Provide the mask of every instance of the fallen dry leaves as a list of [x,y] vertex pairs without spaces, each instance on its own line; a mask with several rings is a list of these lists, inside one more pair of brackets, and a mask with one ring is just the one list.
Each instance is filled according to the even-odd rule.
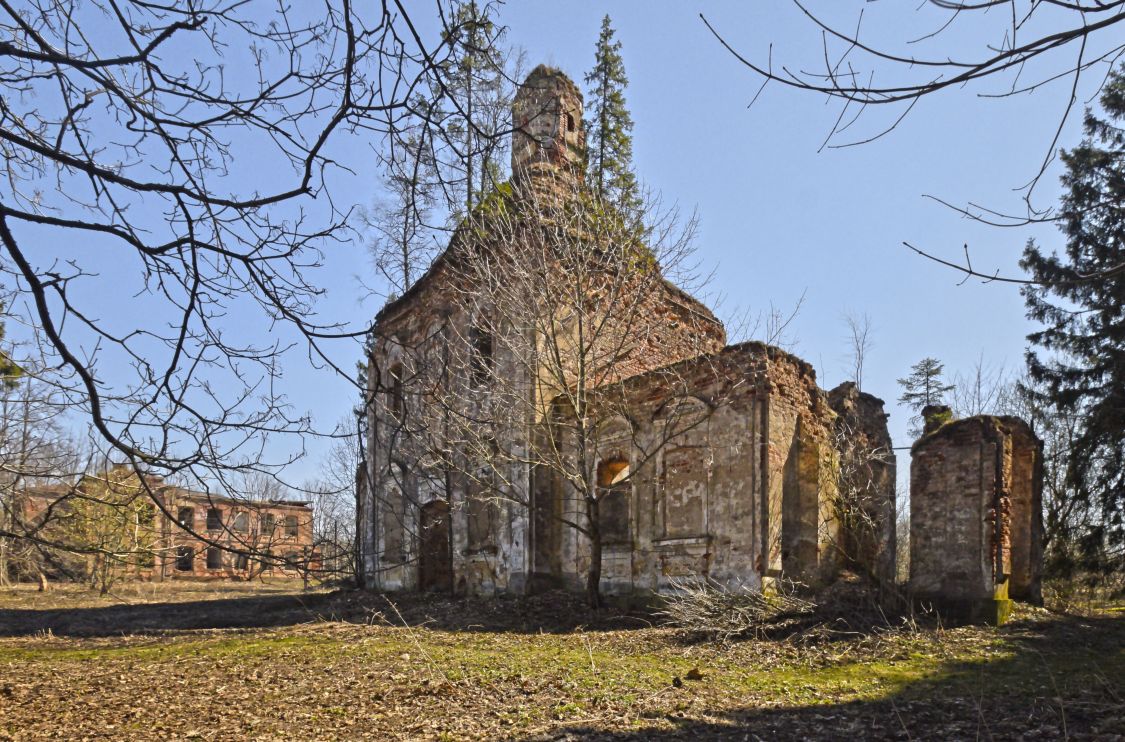
[[1111,738],[1125,734],[1125,619],[1074,620],[1033,611],[1010,627],[885,632],[818,642],[746,641],[723,646],[696,642],[674,630],[645,624],[644,617],[618,613],[591,614],[567,596],[558,594],[522,600],[454,600],[416,595],[389,600],[369,593],[236,597],[178,603],[163,594],[157,604],[55,608],[38,612],[26,603],[0,611],[0,715],[0,740],[193,739],[201,740],[408,739],[623,739],[1058,738]]

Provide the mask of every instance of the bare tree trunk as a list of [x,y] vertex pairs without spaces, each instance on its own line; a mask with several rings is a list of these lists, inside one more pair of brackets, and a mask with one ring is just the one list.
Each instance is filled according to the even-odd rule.
[[[0,586],[4,586],[8,585],[8,539],[5,537],[0,537]],[[0,528],[4,527],[4,520],[5,513],[2,502],[0,504]]]
[[602,542],[599,524],[599,503],[596,498],[586,495],[587,509],[588,529],[590,541],[590,556],[591,560],[587,577],[586,593],[589,606],[596,609],[602,607],[602,598],[600,592],[600,583],[602,567]]
[[46,576],[41,570],[37,570],[38,574],[38,592],[47,592],[49,589],[49,584]]
[[108,592],[110,587],[112,566],[109,558],[102,557],[101,566],[101,575],[100,594],[105,596]]

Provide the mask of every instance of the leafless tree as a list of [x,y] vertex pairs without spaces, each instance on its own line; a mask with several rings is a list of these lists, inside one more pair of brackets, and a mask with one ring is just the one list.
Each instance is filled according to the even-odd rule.
[[[769,48],[751,52],[730,41],[733,31],[700,16],[717,41],[762,81],[751,102],[755,102],[767,86],[776,85],[824,96],[840,105],[821,147],[847,147],[868,143],[895,130],[921,100],[957,91],[969,91],[981,98],[998,99],[1035,94],[1046,96],[1054,132],[1021,188],[1026,208],[1013,214],[971,202],[960,206],[940,197],[927,196],[987,225],[1016,226],[1056,220],[1055,210],[1034,205],[1034,191],[1054,159],[1063,130],[1082,102],[1095,99],[1125,50],[1121,30],[1125,25],[1125,4],[1117,0],[1046,0],[930,0],[914,6],[857,2],[814,10],[807,1],[791,0],[798,13],[806,19],[810,45],[795,53],[809,56],[792,59],[793,50]],[[974,278],[1027,283],[1026,279],[1002,277],[998,272],[974,267],[966,245],[964,263],[944,260],[926,250],[904,242],[909,249]],[[860,121],[874,118],[874,127],[863,131]]]
[[523,54],[507,46],[507,29],[496,21],[499,3],[459,0],[451,3],[444,35],[450,50],[435,80],[441,87],[417,94],[410,107],[418,113],[400,130],[392,132],[378,154],[386,192],[364,216],[372,238],[369,245],[376,267],[392,288],[392,298],[402,293],[425,271],[461,218],[503,181],[512,126],[510,105],[524,70]]
[[435,169],[425,137],[425,130],[416,135],[404,135],[405,141],[388,149],[384,180],[387,194],[364,215],[364,220],[371,233],[370,251],[376,268],[391,287],[390,299],[400,295],[421,275],[438,251],[437,235],[433,226],[434,212],[437,202],[433,181]]
[[865,312],[861,315],[849,312],[843,317],[847,326],[851,380],[855,382],[857,389],[862,390],[864,366],[869,352],[873,345],[871,335],[872,325],[870,317]]
[[1011,397],[1016,391],[1002,364],[998,366],[988,365],[982,353],[968,373],[959,372],[955,374],[949,400],[953,413],[957,417],[969,417],[977,415],[1008,414],[1014,401]]
[[[330,188],[350,169],[340,156],[346,139],[375,143],[433,119],[435,99],[447,95],[448,62],[453,58],[450,6],[434,2],[439,31],[428,40],[413,17],[423,11],[393,0],[356,8],[350,0],[270,6],[229,0],[179,0],[169,3],[45,0],[21,6],[0,2],[0,71],[6,91],[0,102],[0,271],[19,297],[9,308],[20,323],[39,328],[46,348],[45,366],[59,370],[53,393],[72,414],[82,415],[117,460],[211,491],[237,496],[236,476],[254,471],[275,474],[286,461],[268,461],[263,453],[268,438],[315,434],[308,416],[290,407],[278,388],[283,366],[304,356],[349,378],[321,345],[330,339],[362,339],[365,326],[321,317],[316,310],[324,251],[341,247],[348,240],[351,204]],[[104,297],[132,296],[129,312],[116,311]],[[153,504],[176,521],[151,490]],[[188,526],[199,539],[223,545]]]
[[857,427],[854,420],[843,415],[837,422],[833,438],[836,461],[832,469],[834,492],[832,507],[825,514],[829,527],[825,531],[836,535],[831,541],[849,567],[860,570],[876,584],[883,588],[892,587],[895,576],[890,566],[895,558],[892,543],[895,539],[895,517],[893,452],[889,441],[872,440]]
[[50,541],[43,532],[43,523],[30,521],[26,494],[30,491],[52,485],[60,486],[63,492],[84,469],[84,461],[78,445],[65,424],[66,407],[60,395],[48,380],[51,374],[29,355],[21,352],[18,356],[23,371],[19,378],[0,385],[0,584],[5,584],[12,575],[44,577],[54,570],[49,563],[55,556],[47,547]]
[[1050,403],[1037,391],[1035,382],[1026,375],[1009,379],[997,396],[1001,400],[994,413],[1017,416],[1029,422],[1042,443],[1044,544],[1045,575],[1067,581],[1085,577],[1095,586],[1107,575],[1120,575],[1125,565],[1125,549],[1106,538],[1106,515],[1068,475],[1071,456],[1082,429],[1083,413],[1082,408],[1068,408]]
[[[792,335],[792,326],[802,310],[807,294],[805,289],[789,309],[770,301],[768,309],[755,310],[749,307],[732,307],[727,313],[724,323],[727,329],[729,342],[758,341],[793,352],[799,343]],[[710,275],[699,278],[700,285],[710,282]],[[717,297],[716,304],[721,310],[724,303],[723,297]]]
[[336,580],[353,578],[355,574],[355,536],[357,495],[356,476],[362,465],[356,419],[348,417],[338,427],[338,439],[329,450],[321,464],[319,476],[305,485],[304,490],[310,498],[313,511],[313,545],[319,555],[317,570],[319,578]]
[[[1069,89],[1059,109],[1059,125],[1044,162],[1029,187],[1034,184],[1053,157],[1059,133],[1076,106],[1083,74],[1094,74],[1098,91],[1113,65],[1125,51],[1119,32],[1125,20],[1125,4],[1118,2],[1041,2],[1037,0],[984,0],[980,2],[929,0],[911,11],[915,17],[893,25],[895,35],[872,39],[865,35],[864,23],[873,12],[894,13],[895,8],[876,9],[857,3],[854,24],[829,23],[799,0],[792,3],[807,19],[818,41],[819,54],[812,64],[774,61],[772,45],[764,60],[754,61],[734,49],[704,16],[703,21],[719,41],[744,65],[762,78],[763,86],[772,83],[825,95],[841,102],[842,109],[826,140],[825,147],[861,144],[892,130],[920,99],[951,89],[974,88],[982,97],[999,98],[1031,93],[1063,79]],[[890,125],[847,142],[834,141],[854,125],[856,119],[876,106],[896,109]],[[950,53],[961,45],[975,44],[976,52]]]
[[[661,211],[651,203],[627,214],[595,200],[578,178],[523,179],[494,193],[461,227],[442,265],[444,306],[418,346],[396,348],[401,389],[382,401],[386,418],[381,443],[398,463],[382,475],[400,480],[383,490],[449,492],[455,482],[467,495],[470,537],[487,538],[487,524],[504,507],[529,514],[535,506],[528,477],[558,488],[565,502],[552,516],[579,535],[588,552],[587,597],[599,605],[603,539],[609,498],[631,485],[630,477],[670,439],[701,423],[703,418],[670,413],[659,442],[640,443],[627,422],[633,413],[627,378],[660,364],[661,385],[673,395],[686,394],[687,381],[672,367],[651,360],[692,358],[714,349],[716,320],[693,312],[694,304],[666,279],[690,264],[694,221],[681,224],[674,213]],[[670,318],[652,310],[672,297],[682,308]],[[681,325],[679,333],[661,337],[668,322]]]

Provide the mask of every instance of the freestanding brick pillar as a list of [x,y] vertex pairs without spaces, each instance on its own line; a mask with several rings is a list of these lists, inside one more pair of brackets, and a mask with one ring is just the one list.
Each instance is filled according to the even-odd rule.
[[1010,612],[1012,599],[1041,603],[1040,575],[1042,551],[1042,444],[1025,422],[1015,417],[978,416],[934,426],[912,448],[910,507],[910,589],[917,602],[934,607],[942,616],[954,621],[1004,623]]

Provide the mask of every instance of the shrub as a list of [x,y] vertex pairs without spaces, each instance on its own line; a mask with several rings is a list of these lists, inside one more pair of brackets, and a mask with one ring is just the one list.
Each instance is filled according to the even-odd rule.
[[774,590],[763,591],[741,585],[729,587],[710,578],[694,577],[671,581],[673,591],[662,596],[663,604],[657,613],[671,625],[716,640],[724,641],[751,636],[760,638],[763,634],[781,629],[815,612],[815,604],[796,595],[799,584],[782,581]]

